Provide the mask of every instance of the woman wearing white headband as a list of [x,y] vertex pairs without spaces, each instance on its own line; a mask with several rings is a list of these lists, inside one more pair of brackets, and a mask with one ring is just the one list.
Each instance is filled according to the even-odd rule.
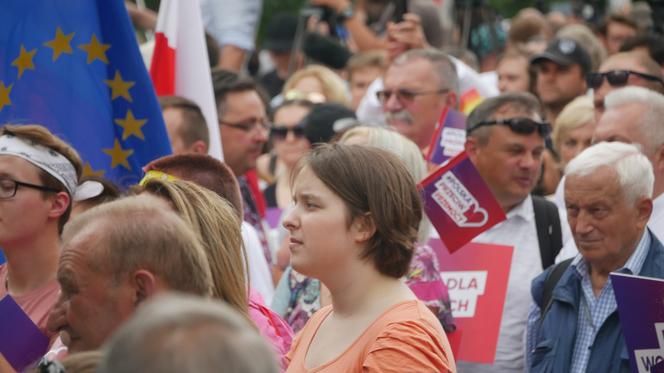
[[70,214],[72,200],[77,188],[83,164],[73,148],[41,126],[35,125],[7,126],[0,128],[0,245],[3,249],[7,263],[0,265],[0,299],[10,294],[28,316],[49,336],[54,336],[46,330],[46,322],[50,310],[58,298],[59,286],[56,280],[60,250],[60,233]]

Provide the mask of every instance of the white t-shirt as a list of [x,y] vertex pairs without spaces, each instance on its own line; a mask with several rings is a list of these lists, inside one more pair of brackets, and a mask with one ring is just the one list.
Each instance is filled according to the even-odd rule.
[[272,274],[263,252],[263,248],[255,228],[243,220],[242,225],[242,235],[248,262],[249,273],[248,275],[251,288],[258,292],[263,298],[266,304],[270,304],[274,295],[274,286],[272,280]]
[[472,242],[510,246],[514,248],[509,275],[508,284],[500,328],[495,361],[493,365],[462,362],[457,362],[458,373],[507,372],[524,372],[524,339],[527,320],[532,298],[530,291],[532,280],[543,271],[536,228],[532,199],[529,195],[526,199],[507,213],[507,219],[475,238]]

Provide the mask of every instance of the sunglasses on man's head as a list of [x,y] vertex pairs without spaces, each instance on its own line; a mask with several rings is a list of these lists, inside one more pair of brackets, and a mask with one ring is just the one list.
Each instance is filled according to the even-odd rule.
[[621,87],[626,85],[630,75],[635,75],[646,80],[658,82],[664,86],[664,81],[658,77],[651,75],[630,70],[614,70],[606,72],[591,72],[586,75],[586,81],[589,88],[598,89],[603,83],[605,77],[611,87]]
[[482,121],[467,129],[467,135],[479,128],[484,126],[499,125],[504,125],[509,127],[514,133],[528,135],[536,131],[543,137],[547,137],[551,131],[550,124],[543,122],[538,122],[529,118],[521,117],[511,118],[490,120]]
[[297,125],[293,127],[281,126],[276,126],[271,128],[270,134],[273,139],[284,140],[287,136],[290,131],[296,138],[300,138],[304,137],[304,125]]

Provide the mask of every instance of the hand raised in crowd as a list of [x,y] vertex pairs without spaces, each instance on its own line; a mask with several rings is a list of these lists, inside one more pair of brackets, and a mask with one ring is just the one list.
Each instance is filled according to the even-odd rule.
[[389,22],[387,30],[388,48],[387,48],[390,61],[407,50],[421,48],[429,48],[430,46],[426,40],[421,23],[421,19],[418,15],[411,13],[405,13],[402,22],[397,23]]

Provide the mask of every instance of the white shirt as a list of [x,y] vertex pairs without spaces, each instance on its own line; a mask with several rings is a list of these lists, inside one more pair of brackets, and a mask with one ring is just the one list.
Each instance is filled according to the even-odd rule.
[[264,255],[263,248],[255,228],[244,220],[242,223],[242,236],[245,248],[248,264],[249,273],[248,275],[251,288],[259,293],[263,298],[265,304],[270,304],[274,295],[274,286],[272,280],[272,274]]
[[660,242],[664,242],[664,192],[654,199],[653,204],[653,210],[648,223],[648,227],[657,238]]
[[457,362],[458,373],[471,372],[524,372],[524,338],[527,320],[531,302],[530,286],[532,280],[542,272],[541,258],[535,222],[532,199],[529,195],[525,200],[508,212],[506,220],[475,238],[472,242],[496,244],[514,247],[509,275],[507,291],[502,317],[495,361],[493,365]]

